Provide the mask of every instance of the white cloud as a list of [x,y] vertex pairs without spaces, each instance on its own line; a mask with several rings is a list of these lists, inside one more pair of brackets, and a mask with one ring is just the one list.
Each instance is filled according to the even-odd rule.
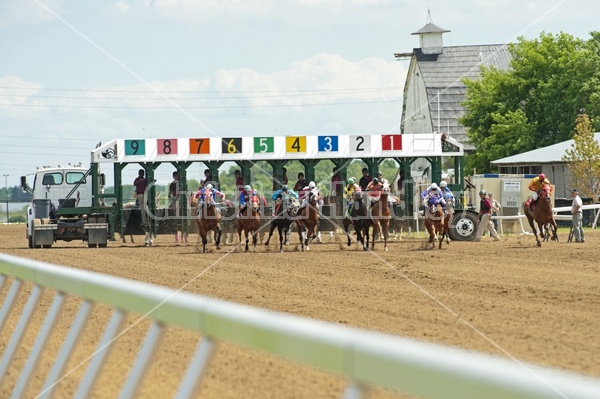
[[44,7],[46,7],[59,15],[65,7],[65,0],[44,0],[43,3],[34,1],[10,0],[3,0],[0,4],[0,26],[27,25],[54,20],[55,16]]

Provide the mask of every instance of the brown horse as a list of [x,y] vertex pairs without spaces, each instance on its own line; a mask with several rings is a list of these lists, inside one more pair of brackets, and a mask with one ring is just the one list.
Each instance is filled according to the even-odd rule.
[[309,244],[316,236],[316,232],[319,219],[318,210],[319,192],[316,188],[308,192],[308,197],[307,204],[299,212],[296,218],[296,222],[298,229],[299,238],[302,246],[302,251],[310,251]]
[[237,217],[237,229],[239,241],[241,244],[241,237],[242,231],[244,231],[245,237],[245,251],[249,251],[249,236],[252,235],[253,251],[256,252],[256,247],[258,239],[258,229],[259,231],[261,216],[260,218],[259,200],[258,196],[253,196],[243,212]]
[[[389,236],[389,228],[391,216],[391,211],[389,205],[388,198],[390,191],[389,185],[385,185],[380,195],[379,200],[374,203],[371,210],[373,230],[371,248],[374,249],[375,239],[377,235],[376,233],[379,233],[383,239],[384,243],[384,250],[388,251],[387,243]],[[367,237],[367,246],[368,244],[368,235]]]
[[220,212],[217,208],[212,195],[206,195],[203,204],[199,204],[197,198],[192,198],[192,208],[197,216],[198,236],[198,242],[202,240],[202,252],[206,252],[207,236],[208,232],[213,231],[215,239],[216,249],[220,249],[220,240],[222,231],[220,225],[221,216]]
[[[537,246],[541,248],[541,243],[540,239],[544,234],[544,228],[548,223],[551,227],[550,230],[552,233],[552,240],[558,241],[557,230],[557,225],[555,220],[551,202],[551,187],[549,184],[545,184],[539,194],[538,201],[530,205],[531,199],[524,205],[524,212],[535,236],[537,242]],[[535,225],[537,222],[539,229],[539,237]]]
[[435,239],[437,235],[439,242],[439,249],[442,249],[442,243],[444,238],[445,230],[447,233],[447,215],[445,215],[443,210],[441,204],[437,204],[426,208],[425,213],[425,227],[429,235],[429,243],[431,243],[434,250],[435,248]]

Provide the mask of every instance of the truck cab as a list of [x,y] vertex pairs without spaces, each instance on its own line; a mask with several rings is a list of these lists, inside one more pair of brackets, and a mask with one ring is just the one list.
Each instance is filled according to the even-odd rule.
[[53,243],[59,240],[68,241],[79,239],[88,243],[88,246],[96,246],[105,247],[107,242],[108,225],[106,221],[106,216],[93,211],[93,188],[90,170],[82,167],[57,167],[40,169],[35,174],[32,189],[28,187],[25,177],[22,177],[22,187],[32,193],[32,203],[27,210],[27,237],[30,248],[51,247]]

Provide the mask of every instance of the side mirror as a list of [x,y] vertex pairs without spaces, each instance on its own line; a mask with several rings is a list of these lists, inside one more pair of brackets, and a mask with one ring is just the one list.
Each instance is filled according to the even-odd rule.
[[26,176],[21,176],[20,181],[21,190],[24,192],[31,193],[30,187],[28,186]]
[[105,184],[105,174],[103,173],[102,172],[99,176],[99,182],[100,186],[104,186]]

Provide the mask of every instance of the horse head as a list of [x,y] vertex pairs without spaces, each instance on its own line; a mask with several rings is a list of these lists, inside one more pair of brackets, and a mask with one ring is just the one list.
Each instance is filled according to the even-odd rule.
[[551,200],[551,194],[552,188],[549,184],[545,184],[541,190],[540,191],[540,198],[544,198],[547,202],[550,202]]
[[260,203],[259,202],[260,200],[258,196],[252,196],[250,200],[250,205],[253,211],[257,211],[259,207]]
[[312,206],[317,205],[319,197],[319,192],[317,188],[313,188],[313,189],[309,191],[308,203],[309,202]]

